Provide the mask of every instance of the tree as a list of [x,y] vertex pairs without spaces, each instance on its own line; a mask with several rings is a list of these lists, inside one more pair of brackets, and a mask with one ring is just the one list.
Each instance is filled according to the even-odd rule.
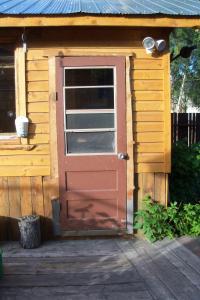
[[187,28],[183,29],[176,29],[171,33],[170,40],[170,49],[173,56],[178,55],[182,47],[187,46],[197,45],[197,49],[193,51],[190,58],[184,58],[180,57],[175,60],[171,63],[171,71],[172,93],[172,110],[179,112],[186,112],[187,108],[190,103],[196,107],[200,107],[200,44],[200,30],[196,29],[197,30]]

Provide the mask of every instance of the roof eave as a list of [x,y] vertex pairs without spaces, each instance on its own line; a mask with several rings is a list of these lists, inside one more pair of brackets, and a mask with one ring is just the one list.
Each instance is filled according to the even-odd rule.
[[53,26],[57,27],[62,26],[110,26],[131,27],[167,27],[171,28],[182,27],[200,27],[200,16],[171,16],[156,14],[158,15],[114,15],[110,16],[106,15],[86,15],[88,14],[70,15],[19,15],[5,15],[1,14],[0,17],[0,27],[48,27]]

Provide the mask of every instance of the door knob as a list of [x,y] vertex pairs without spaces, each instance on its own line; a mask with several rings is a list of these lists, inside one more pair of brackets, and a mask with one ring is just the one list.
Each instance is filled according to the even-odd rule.
[[118,159],[123,160],[127,160],[128,158],[128,154],[126,153],[118,153]]

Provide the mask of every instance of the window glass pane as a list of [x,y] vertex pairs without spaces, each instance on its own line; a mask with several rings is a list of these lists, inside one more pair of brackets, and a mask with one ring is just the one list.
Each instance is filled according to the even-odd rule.
[[97,114],[93,113],[95,114],[71,114],[66,116],[66,119],[67,129],[79,129],[98,128],[114,128],[114,114],[112,113],[101,113]]
[[108,69],[101,68],[95,69],[91,69],[81,68],[79,69],[66,69],[65,72],[65,86],[88,86],[109,85],[113,85],[114,80],[113,75],[113,70],[112,68]]
[[114,132],[97,132],[93,133],[89,132],[91,133],[67,133],[67,141],[68,153],[113,153],[115,150],[115,136]]
[[66,109],[113,109],[114,107],[114,89],[112,88],[83,88],[78,89],[66,89],[65,92]]
[[14,125],[15,117],[15,86],[14,63],[14,50],[0,48],[0,132],[3,133],[15,132],[15,123]]

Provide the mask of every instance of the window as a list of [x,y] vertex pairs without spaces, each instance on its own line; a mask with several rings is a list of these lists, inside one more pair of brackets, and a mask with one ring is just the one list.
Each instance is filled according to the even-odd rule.
[[3,133],[11,133],[15,132],[15,79],[14,56],[14,49],[13,47],[9,45],[5,45],[5,47],[0,46],[0,134]]
[[115,102],[115,67],[87,67],[79,68],[73,67],[64,69],[64,95],[65,117],[65,132],[66,152],[67,154],[90,153],[114,153],[116,149],[115,143],[116,139]]

